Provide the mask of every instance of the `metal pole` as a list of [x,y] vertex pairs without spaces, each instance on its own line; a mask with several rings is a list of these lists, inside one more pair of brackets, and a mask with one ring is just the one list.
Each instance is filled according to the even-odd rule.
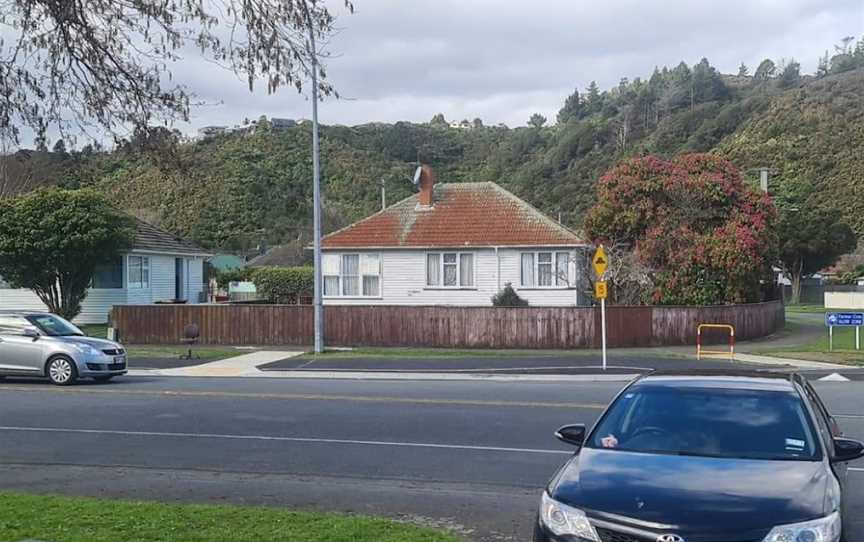
[[860,326],[856,326],[855,330],[856,338],[856,350],[860,350]]
[[833,351],[833,326],[829,326],[829,351]]
[[763,192],[768,193],[768,178],[769,172],[768,168],[764,167],[760,169],[760,187]]
[[382,178],[381,181],[381,207],[382,211],[386,209],[386,179]]
[[607,353],[606,324],[605,301],[604,297],[601,301],[601,329],[602,351],[602,366],[604,372],[607,367]]
[[314,353],[323,353],[324,344],[322,285],[321,228],[320,162],[319,157],[318,95],[317,58],[315,40],[315,33],[311,17],[307,9],[307,21],[309,29],[309,38],[312,72],[312,127],[313,149],[313,216],[314,232],[313,236],[314,260]]

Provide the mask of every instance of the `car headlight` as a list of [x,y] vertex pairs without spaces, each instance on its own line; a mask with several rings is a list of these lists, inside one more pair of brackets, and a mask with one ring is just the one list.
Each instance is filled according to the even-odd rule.
[[772,529],[763,542],[839,542],[841,534],[841,520],[838,512],[835,512],[830,515],[820,519],[800,523],[777,526]]
[[87,356],[92,356],[96,354],[96,350],[89,345],[85,344],[74,344],[73,346],[81,353]]
[[588,541],[601,542],[594,528],[588,521],[587,517],[583,511],[563,504],[553,499],[544,491],[541,498],[540,517],[541,522],[556,536],[572,535]]

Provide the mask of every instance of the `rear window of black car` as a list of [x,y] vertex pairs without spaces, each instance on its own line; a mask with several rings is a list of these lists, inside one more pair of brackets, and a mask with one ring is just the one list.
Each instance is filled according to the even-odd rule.
[[821,452],[814,435],[812,421],[801,398],[792,391],[779,391],[657,386],[637,386],[624,391],[609,409],[593,433],[586,446],[614,450],[747,459],[812,460],[821,458]]

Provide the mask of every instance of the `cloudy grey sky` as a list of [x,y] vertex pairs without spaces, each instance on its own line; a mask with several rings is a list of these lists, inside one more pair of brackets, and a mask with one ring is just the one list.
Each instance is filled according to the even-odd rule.
[[[752,70],[765,57],[799,60],[804,72],[814,72],[819,56],[846,35],[864,35],[864,0],[355,0],[355,14],[348,14],[339,0],[331,0],[341,30],[328,47],[338,56],[327,63],[330,79],[345,99],[327,101],[321,108],[321,122],[352,125],[372,121],[426,121],[439,111],[449,120],[480,117],[488,124],[524,125],[531,113],[539,112],[552,119],[573,87],[584,89],[592,79],[605,89],[616,84],[621,77],[649,76],[655,64],[673,66],[683,59],[691,65],[704,56],[723,72],[734,72],[743,60]],[[208,124],[233,124],[265,114],[271,117],[309,118],[310,103],[288,87],[269,97],[263,87],[250,94],[244,80],[190,55],[178,68],[176,75],[210,105],[194,109],[192,123],[178,127],[188,132]]]

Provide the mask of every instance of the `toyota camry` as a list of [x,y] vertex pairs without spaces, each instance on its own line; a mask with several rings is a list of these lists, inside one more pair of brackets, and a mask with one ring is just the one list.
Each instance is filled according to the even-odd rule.
[[570,460],[557,472],[542,495],[535,535],[535,542],[837,542],[842,539],[847,463],[864,455],[864,443],[842,437],[836,423],[808,381],[799,375],[757,371],[720,373],[700,372],[652,373],[636,380],[620,392],[589,432],[584,425],[563,426],[556,434],[560,440],[579,447]]

